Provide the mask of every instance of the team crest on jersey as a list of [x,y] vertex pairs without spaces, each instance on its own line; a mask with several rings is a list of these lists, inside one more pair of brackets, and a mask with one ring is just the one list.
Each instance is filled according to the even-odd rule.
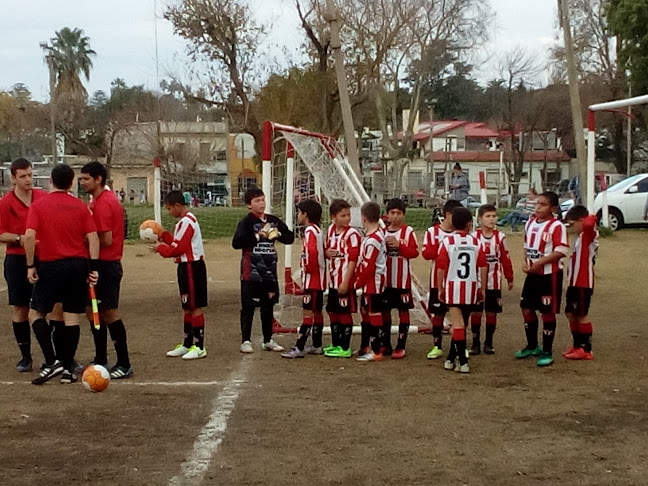
[[552,297],[550,296],[542,296],[541,300],[543,305],[547,305],[545,306],[551,305],[552,299]]
[[402,294],[401,297],[403,303],[405,304],[409,304],[410,300],[410,295],[408,294]]
[[311,300],[311,298],[310,294],[304,294],[303,299],[303,303],[305,304],[309,304]]
[[550,234],[545,232],[545,233],[542,234],[542,240],[546,243],[551,241],[551,239],[552,239]]
[[340,298],[339,301],[340,306],[343,307],[347,307],[348,305],[348,298]]

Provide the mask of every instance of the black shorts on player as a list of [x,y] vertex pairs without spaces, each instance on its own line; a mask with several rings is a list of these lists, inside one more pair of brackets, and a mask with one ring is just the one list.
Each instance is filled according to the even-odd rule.
[[98,303],[99,310],[113,310],[119,308],[120,287],[123,274],[122,266],[120,261],[109,261],[99,260],[97,268],[100,277],[95,286],[95,291]]
[[430,291],[429,296],[428,311],[433,315],[439,316],[443,316],[448,312],[448,307],[445,303],[440,301],[438,295],[438,288],[431,288]]
[[37,268],[38,280],[34,286],[32,295],[31,308],[43,314],[49,314],[58,302],[62,303],[63,312],[77,314],[85,314],[88,297],[88,286],[89,260],[82,258],[67,258],[48,262],[41,262]]
[[363,294],[361,297],[360,309],[368,314],[374,314],[381,313],[383,309],[383,298],[382,294]]
[[565,313],[570,313],[577,317],[583,317],[589,315],[589,309],[593,292],[593,288],[588,288],[568,286],[566,293],[565,300],[566,300]]
[[355,291],[351,290],[344,294],[340,295],[338,289],[330,288],[327,299],[326,311],[329,313],[340,314],[352,314],[357,312],[357,300]]
[[29,281],[27,277],[26,255],[15,255],[9,254],[5,256],[4,265],[4,275],[7,285],[9,305],[15,306],[28,307],[31,301],[33,286]]
[[502,294],[501,290],[487,289],[485,292],[485,299],[482,303],[475,304],[474,311],[475,312],[498,313],[502,313],[503,310],[502,305]]
[[193,310],[207,307],[208,303],[207,290],[207,281],[206,266],[204,260],[199,260],[191,262],[182,262],[177,265],[177,276],[182,305],[183,310]]
[[557,314],[560,312],[563,278],[563,272],[559,271],[548,275],[542,275],[531,273],[527,275],[524,283],[520,305],[521,309],[526,309],[538,311],[542,314]]
[[406,311],[414,308],[414,305],[411,290],[392,288],[385,288],[383,295],[383,310],[387,310],[396,309],[400,311]]
[[303,291],[302,302],[303,310],[315,312],[320,312],[323,310],[324,292],[323,290],[307,289]]

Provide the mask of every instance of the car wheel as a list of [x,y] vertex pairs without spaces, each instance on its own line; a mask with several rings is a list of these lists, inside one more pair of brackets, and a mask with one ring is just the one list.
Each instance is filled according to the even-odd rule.
[[[622,214],[617,208],[611,207],[609,208],[608,227],[613,231],[617,231],[622,228],[624,223],[624,219]],[[598,221],[601,225],[602,215],[602,211],[598,211]]]

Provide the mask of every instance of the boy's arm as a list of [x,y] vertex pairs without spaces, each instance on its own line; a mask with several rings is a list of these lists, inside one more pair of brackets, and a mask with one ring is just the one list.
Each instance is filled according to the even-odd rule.
[[232,241],[232,245],[234,249],[249,249],[254,247],[258,241],[257,237],[249,223],[249,219],[246,217],[239,222]]
[[449,256],[445,246],[441,246],[436,259],[437,277],[439,288],[438,292],[439,298],[444,294],[445,284],[445,280],[447,272],[449,268],[450,261],[449,260]]
[[188,252],[191,248],[191,241],[194,234],[194,230],[191,226],[187,225],[179,240],[175,239],[169,244],[162,243],[156,246],[155,251],[159,253],[162,257],[167,258],[178,257]]
[[434,260],[437,258],[439,251],[439,245],[433,242],[431,235],[429,230],[425,233],[424,241],[424,245],[422,255],[425,260]]
[[589,215],[584,219],[583,226],[583,244],[587,246],[594,240],[596,236],[596,232],[597,216],[595,215]]
[[348,256],[348,267],[343,279],[343,281],[338,290],[341,294],[345,294],[348,290],[356,270],[357,264],[359,258],[360,242],[358,234],[354,234],[349,237]]
[[306,273],[312,274],[317,272],[319,268],[318,255],[319,251],[316,237],[314,236],[312,231],[306,231],[305,234],[306,258],[304,269]]
[[480,286],[478,290],[478,301],[480,302],[484,300],[485,296],[485,289],[487,285],[488,281],[488,263],[485,254],[480,247],[478,254],[477,263],[477,267],[480,274]]
[[293,243],[295,239],[294,234],[288,227],[284,222],[277,218],[276,222],[279,233],[280,231],[280,236],[278,237],[278,241],[285,245],[289,245]]
[[375,247],[368,245],[362,259],[363,261],[362,265],[357,266],[356,279],[356,288],[360,288],[364,287],[371,277],[375,274],[377,257],[378,257],[378,251]]
[[507,245],[505,236],[502,232],[502,238],[500,242],[500,260],[502,265],[503,271],[505,278],[509,284],[509,290],[512,289],[514,277],[514,273],[509,251]]
[[412,231],[410,235],[409,239],[406,243],[402,240],[399,241],[399,252],[401,256],[408,259],[412,259],[418,257],[419,253],[418,249],[418,245],[414,231]]

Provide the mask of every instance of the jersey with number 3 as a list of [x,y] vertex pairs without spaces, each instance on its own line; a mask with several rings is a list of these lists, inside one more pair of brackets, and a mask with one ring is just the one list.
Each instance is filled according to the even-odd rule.
[[449,305],[469,305],[476,304],[478,300],[478,292],[480,285],[479,269],[488,266],[487,260],[483,251],[479,240],[474,235],[456,234],[451,234],[442,241],[437,260],[437,269],[446,271],[444,283],[444,293],[439,299]]

